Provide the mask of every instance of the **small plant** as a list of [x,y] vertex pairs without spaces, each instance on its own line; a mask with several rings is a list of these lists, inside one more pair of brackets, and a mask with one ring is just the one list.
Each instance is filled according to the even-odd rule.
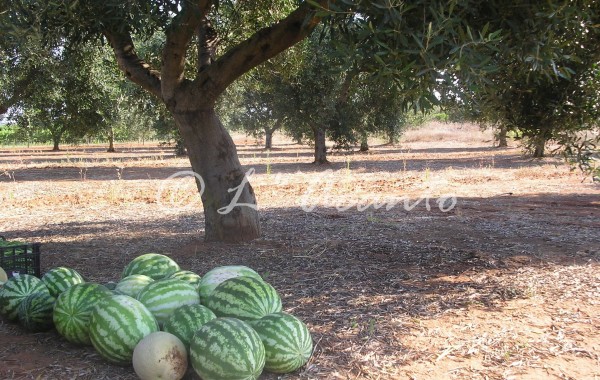
[[351,161],[351,157],[347,155],[345,158],[346,168],[346,173],[349,174],[350,174],[351,169],[350,168]]
[[422,181],[427,182],[428,182],[430,178],[431,171],[429,167],[425,168],[424,176],[424,180]]
[[124,167],[122,166],[117,168],[116,167],[117,176],[118,180],[122,180],[123,173],[124,171]]
[[368,336],[370,337],[374,335],[376,326],[376,321],[374,318],[370,318],[368,322],[367,333]]
[[267,157],[266,155],[267,160],[266,165],[266,173],[267,175],[271,175],[271,167],[270,152],[267,152]]
[[595,134],[587,134],[582,135],[572,134],[567,134],[563,136],[561,142],[565,147],[563,155],[568,164],[570,164],[572,170],[578,169],[586,176],[590,176],[593,182],[600,182],[600,131]]
[[377,223],[381,221],[380,219],[376,217],[371,213],[370,212],[367,216],[367,221],[371,223]]

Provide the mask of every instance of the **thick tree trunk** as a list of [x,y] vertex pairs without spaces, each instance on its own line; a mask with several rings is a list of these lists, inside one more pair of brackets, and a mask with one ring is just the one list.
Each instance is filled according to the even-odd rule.
[[64,125],[60,128],[56,130],[52,130],[51,132],[51,136],[53,143],[53,151],[58,151],[60,150],[59,145],[62,139],[63,134],[66,132],[66,121]]
[[312,163],[319,164],[324,164],[328,163],[327,157],[326,140],[326,136],[325,129],[320,127],[314,127],[312,128],[314,135],[314,162]]
[[175,149],[174,148],[176,156],[185,156],[188,154],[187,153],[183,139],[180,137],[179,136],[176,140]]
[[274,132],[280,129],[283,125],[284,118],[281,118],[277,119],[273,127],[271,128],[265,127],[265,149],[272,149],[272,139]]
[[53,151],[59,151],[60,149],[59,145],[61,140],[61,136],[52,136],[53,146],[52,152]]
[[508,129],[505,125],[501,125],[498,130],[497,136],[497,140],[498,144],[497,147],[508,147],[507,138]]
[[274,131],[273,129],[265,128],[265,149],[269,150],[272,149],[272,140]]
[[387,145],[392,146],[396,145],[396,144],[398,140],[394,130],[388,130],[386,134],[387,134],[388,141]]
[[366,135],[365,136],[361,136],[360,151],[362,152],[366,152],[369,150],[368,139]]
[[173,113],[186,147],[193,171],[199,176],[196,180],[201,195],[205,217],[205,241],[224,241],[231,242],[250,241],[260,236],[259,218],[256,205],[256,199],[252,188],[248,182],[244,171],[239,161],[236,148],[231,138],[212,109],[180,113]]
[[546,139],[542,137],[535,137],[533,144],[533,157],[536,158],[543,158],[545,155],[545,149]]
[[114,131],[112,127],[110,127],[108,131],[108,136],[109,146],[106,152],[113,153],[116,151],[114,147]]

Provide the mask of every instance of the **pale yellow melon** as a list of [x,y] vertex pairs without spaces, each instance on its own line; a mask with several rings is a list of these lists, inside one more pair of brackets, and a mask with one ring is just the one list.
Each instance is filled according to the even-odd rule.
[[8,279],[6,272],[0,266],[0,285],[1,285],[7,281]]
[[158,331],[148,335],[139,342],[134,349],[132,361],[134,370],[141,380],[179,380],[183,378],[186,373],[188,366],[188,358],[186,348],[179,338],[172,334],[166,332]]

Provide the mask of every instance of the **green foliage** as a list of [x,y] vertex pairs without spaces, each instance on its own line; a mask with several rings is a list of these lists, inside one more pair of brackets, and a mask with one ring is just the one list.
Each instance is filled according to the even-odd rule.
[[[434,109],[443,99],[452,98],[460,105],[472,108],[466,113],[452,112],[447,115],[449,120],[472,118],[498,124],[509,124],[530,140],[556,138],[558,130],[576,130],[589,128],[592,117],[582,121],[580,115],[591,115],[591,104],[598,104],[591,94],[598,92],[589,66],[599,61],[596,51],[600,6],[592,0],[530,2],[522,0],[476,2],[468,0],[437,1],[423,0],[408,2],[397,0],[344,0],[328,3],[329,9],[322,8],[323,2],[309,1],[325,19],[325,26],[296,52],[288,54],[254,71],[239,88],[229,92],[232,102],[222,102],[219,106],[233,123],[256,135],[266,132],[283,123],[295,138],[311,137],[313,128],[326,128],[339,147],[351,146],[369,134],[383,131],[393,137],[407,124],[405,111],[412,109],[420,112]],[[100,41],[107,30],[117,34],[131,34],[137,51],[152,67],[160,68],[163,57],[165,34],[177,27],[179,20],[193,4],[182,0],[80,1],[46,2],[17,0],[2,3],[2,29],[8,37],[5,45],[43,25],[39,39],[49,46],[75,47],[86,41]],[[214,54],[224,56],[258,30],[290,14],[301,3],[295,0],[261,1],[215,1],[207,15],[211,30],[220,38]],[[166,139],[178,138],[173,122],[161,101],[117,86],[128,96],[116,101],[117,107],[101,114],[103,118],[114,120],[116,136],[124,137],[132,130],[147,131],[153,128]],[[194,35],[187,41],[185,77],[198,74],[198,37]],[[104,93],[115,103],[115,91],[99,88]],[[12,81],[4,74],[2,82]],[[38,113],[29,118],[41,118]]]
[[594,128],[596,129],[584,132],[573,132],[571,131],[563,132],[557,139],[562,147],[564,147],[562,153],[567,162],[571,165],[573,169],[577,168],[582,172],[590,177],[595,182],[600,182],[600,128]]
[[16,145],[24,141],[27,141],[27,137],[23,130],[17,126],[13,124],[2,124],[0,127],[0,145]]
[[286,130],[295,138],[313,140],[315,128],[326,129],[328,136],[335,144],[334,149],[350,149],[360,141],[365,141],[368,134],[377,133],[385,133],[392,140],[396,140],[405,124],[403,119],[405,115],[404,98],[398,91],[398,87],[372,73],[364,71],[361,61],[348,61],[338,55],[337,44],[331,31],[324,30],[300,46],[303,52],[296,72],[290,79],[290,86],[284,90],[294,107],[288,106]]
[[445,122],[449,122],[450,118],[450,115],[444,112],[437,112],[439,113],[434,113],[430,115],[431,119],[437,121],[447,123]]
[[[2,58],[6,64],[0,68],[0,105],[6,105],[11,126],[3,126],[0,136],[0,144],[11,144],[59,142],[79,142],[84,139],[107,138],[111,133],[117,141],[157,138],[169,141],[176,139],[178,135],[172,119],[161,102],[123,78],[113,62],[112,52],[106,46],[83,45],[71,50],[66,46],[54,46],[42,44],[39,31],[30,30],[27,34],[4,41]],[[156,52],[158,41],[152,40],[140,46],[151,56]]]
[[36,81],[35,86],[39,91],[22,100],[20,108],[15,111],[14,118],[19,126],[24,129],[46,129],[57,147],[63,136],[68,134],[71,138],[81,138],[91,131],[102,128],[113,116],[113,108],[109,99],[110,95],[107,90],[102,77],[97,76],[93,66],[95,50],[91,48],[74,51],[67,50],[52,52],[54,58],[48,62],[46,67],[47,73]]
[[529,22],[519,26],[519,33],[507,34],[497,54],[491,58],[497,69],[482,76],[478,87],[472,87],[469,81],[458,74],[459,89],[451,89],[449,93],[459,94],[457,104],[467,107],[466,117],[484,124],[504,127],[521,139],[527,149],[537,157],[543,156],[546,143],[550,140],[567,142],[564,136],[591,129],[599,124],[600,86],[597,63],[600,59],[599,51],[594,48],[600,41],[598,4],[588,1],[574,1],[559,5],[551,2],[541,5],[536,14],[524,13],[532,18]]
[[233,91],[229,91],[222,104],[229,103],[230,121],[233,127],[242,130],[255,137],[262,137],[266,134],[271,134],[283,126],[287,117],[292,113],[295,106],[287,97],[291,89],[291,78],[295,66],[287,64],[288,59],[294,59],[293,55],[296,54],[296,49],[285,53],[256,68],[240,80],[238,84],[233,86]]

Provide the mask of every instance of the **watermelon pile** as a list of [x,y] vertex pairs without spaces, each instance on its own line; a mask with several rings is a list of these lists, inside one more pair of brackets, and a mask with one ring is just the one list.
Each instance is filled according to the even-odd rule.
[[[143,378],[148,374],[171,372],[166,378],[180,379],[181,370],[173,362],[168,365],[148,359],[141,352],[158,354],[166,349],[154,345],[168,344],[184,349],[195,372],[204,380],[258,379],[263,370],[282,374],[296,371],[307,363],[312,353],[313,343],[308,327],[298,318],[282,311],[281,299],[275,288],[263,279],[256,271],[244,266],[226,266],[214,268],[202,276],[188,270],[182,270],[174,260],[162,254],[148,253],[135,258],[125,267],[119,280],[105,285],[86,282],[78,272],[70,268],[60,267],[51,269],[40,279],[30,275],[22,275],[8,279],[0,291],[0,315],[11,321],[18,320],[25,330],[36,332],[45,331],[55,327],[58,333],[68,341],[78,345],[92,345],[100,355],[108,361],[120,365],[131,365],[133,359],[135,371]],[[142,346],[134,360],[134,352],[138,344]],[[163,335],[153,335],[161,330]]]

